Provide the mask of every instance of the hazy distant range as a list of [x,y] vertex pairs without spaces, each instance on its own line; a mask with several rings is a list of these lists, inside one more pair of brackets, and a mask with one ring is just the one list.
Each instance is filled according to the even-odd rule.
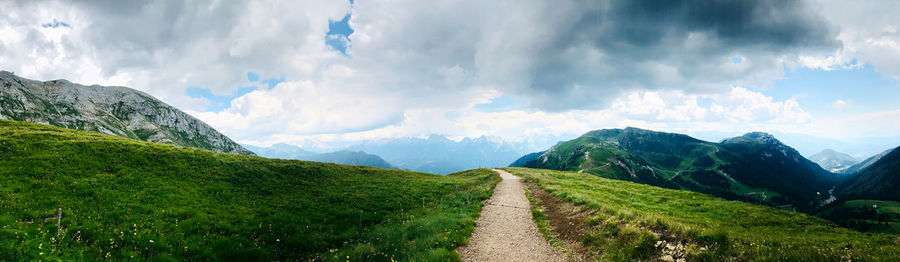
[[[483,136],[475,138],[466,138],[456,141],[440,135],[432,135],[424,138],[414,137],[383,139],[361,142],[344,146],[339,150],[314,150],[286,144],[275,144],[268,147],[244,146],[260,156],[275,158],[293,159],[394,168],[440,174],[449,174],[454,172],[483,167],[505,167],[523,155],[535,151],[552,146],[561,140],[571,139],[567,137],[544,136],[523,141],[510,141],[492,137]],[[379,163],[375,158],[383,159],[386,163]],[[355,159],[364,157],[366,160]]]

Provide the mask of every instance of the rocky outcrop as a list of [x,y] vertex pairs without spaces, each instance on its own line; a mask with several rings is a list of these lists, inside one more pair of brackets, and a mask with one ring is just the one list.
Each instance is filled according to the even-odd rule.
[[162,143],[185,147],[192,147],[227,153],[254,154],[201,121],[145,93],[125,87],[87,86],[72,83],[66,80],[55,80],[43,82],[22,78],[6,71],[0,71],[0,118],[5,119],[52,125],[71,129],[93,131],[145,141]]

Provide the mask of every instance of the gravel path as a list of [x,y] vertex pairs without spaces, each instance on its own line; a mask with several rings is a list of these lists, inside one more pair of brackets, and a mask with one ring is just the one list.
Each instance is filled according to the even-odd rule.
[[497,186],[492,197],[488,200],[476,222],[476,227],[468,244],[457,249],[462,261],[564,261],[566,256],[551,247],[539,232],[533,220],[529,209],[530,205],[524,193],[523,186],[520,178],[501,170],[493,169],[501,175],[502,180]]

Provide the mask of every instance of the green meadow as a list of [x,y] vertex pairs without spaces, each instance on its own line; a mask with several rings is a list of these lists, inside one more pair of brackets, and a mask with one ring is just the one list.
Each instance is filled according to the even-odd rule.
[[595,258],[605,261],[621,261],[648,260],[659,255],[657,241],[664,240],[687,244],[686,252],[688,261],[894,261],[900,258],[900,237],[891,234],[863,233],[842,227],[821,218],[765,206],[727,200],[693,192],[660,188],[631,182],[609,179],[590,174],[523,168],[503,168],[534,183],[543,190],[570,203],[587,208],[591,213],[584,221],[588,226],[580,242],[591,252],[596,253]]
[[143,142],[91,132],[75,131],[42,125],[0,120],[0,260],[32,261],[37,260],[111,260],[196,261],[219,260],[235,261],[312,260],[327,261],[458,260],[455,248],[465,243],[473,229],[484,199],[488,198],[500,177],[486,169],[472,170],[444,176],[396,170],[266,158],[222,153]]
[[894,234],[900,234],[900,203],[893,201],[856,199],[858,200],[838,201],[825,206],[817,215],[821,216],[847,227],[866,232],[874,232]]

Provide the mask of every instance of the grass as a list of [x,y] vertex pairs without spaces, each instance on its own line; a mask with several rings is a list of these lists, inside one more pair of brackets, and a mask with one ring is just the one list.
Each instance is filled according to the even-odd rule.
[[900,257],[900,239],[896,235],[863,233],[844,228],[821,218],[764,206],[735,201],[730,201],[694,192],[666,189],[624,181],[608,179],[592,175],[569,172],[522,168],[503,168],[507,171],[533,182],[549,193],[575,205],[585,205],[596,212],[584,222],[591,226],[584,236],[581,243],[601,253],[595,256],[601,260],[648,260],[659,253],[652,243],[660,239],[688,242],[687,261],[740,261],[745,260],[764,261],[888,261]]
[[859,200],[840,201],[827,205],[818,215],[833,221],[844,226],[858,230],[868,232],[876,232],[894,234],[900,234],[900,203],[895,201],[873,200],[857,199]]
[[[444,176],[396,170],[289,160],[279,160],[149,143],[91,132],[76,131],[36,124],[0,120],[0,260],[146,260],[152,250],[153,261],[214,260],[242,261],[289,260],[356,260],[379,261],[403,260],[434,261],[459,260],[454,249],[467,241],[482,206],[481,200],[488,198],[500,177],[486,169],[472,170]],[[62,207],[61,230],[57,236],[57,209]]]

